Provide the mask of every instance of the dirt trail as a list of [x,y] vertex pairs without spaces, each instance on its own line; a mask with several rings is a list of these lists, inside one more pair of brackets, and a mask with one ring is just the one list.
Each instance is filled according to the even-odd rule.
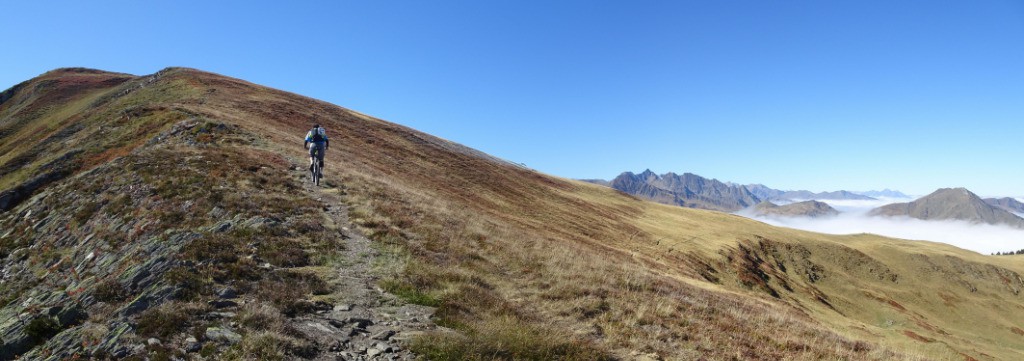
[[437,328],[429,318],[435,310],[431,307],[409,304],[379,288],[378,279],[374,272],[374,262],[382,253],[371,245],[372,241],[358,232],[349,220],[349,210],[342,199],[342,190],[328,185],[337,182],[326,177],[319,187],[313,185],[303,168],[299,167],[305,189],[321,204],[325,214],[325,225],[327,229],[337,231],[346,243],[339,260],[334,262],[339,273],[336,295],[339,300],[331,309],[290,319],[291,326],[320,349],[314,360],[414,360],[416,356],[407,349],[406,342],[416,335]]

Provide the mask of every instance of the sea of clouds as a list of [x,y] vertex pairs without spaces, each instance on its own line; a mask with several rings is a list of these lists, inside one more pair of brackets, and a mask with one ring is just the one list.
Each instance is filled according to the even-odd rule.
[[886,204],[911,201],[914,199],[881,199],[879,200],[822,200],[842,213],[834,217],[813,218],[805,217],[774,217],[754,216],[750,211],[741,211],[737,214],[773,225],[830,234],[846,234],[869,233],[910,240],[925,240],[945,243],[984,254],[1012,251],[1024,249],[1024,230],[1002,225],[977,224],[965,221],[928,221],[907,217],[873,217],[866,214],[872,209]]

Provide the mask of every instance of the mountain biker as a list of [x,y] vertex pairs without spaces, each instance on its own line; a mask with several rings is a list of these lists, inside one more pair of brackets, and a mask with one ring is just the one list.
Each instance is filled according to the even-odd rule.
[[321,165],[321,169],[323,168],[324,160],[324,153],[329,146],[329,140],[324,129],[318,124],[314,124],[313,128],[307,133],[304,142],[304,149],[308,149],[310,157],[310,170],[313,170],[314,159],[318,159]]

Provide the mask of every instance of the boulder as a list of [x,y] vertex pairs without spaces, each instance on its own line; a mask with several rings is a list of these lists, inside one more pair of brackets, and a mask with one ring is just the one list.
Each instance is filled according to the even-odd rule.
[[228,329],[221,328],[217,327],[208,327],[205,332],[205,338],[212,341],[220,342],[232,345],[237,343],[242,340],[242,336]]

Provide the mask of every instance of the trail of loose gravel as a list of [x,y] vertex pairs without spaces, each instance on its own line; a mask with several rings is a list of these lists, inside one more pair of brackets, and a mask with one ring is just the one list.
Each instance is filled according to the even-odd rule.
[[310,182],[308,174],[301,167],[297,172],[303,173],[305,187],[321,204],[326,216],[325,226],[338,232],[345,241],[345,246],[336,262],[338,275],[337,294],[339,300],[331,309],[290,319],[291,325],[321,350],[314,360],[413,360],[417,357],[407,349],[407,341],[419,334],[436,328],[430,318],[434,310],[430,307],[408,304],[378,287],[378,278],[373,271],[373,262],[381,255],[369,239],[359,233],[349,220],[349,210],[343,201],[341,189],[327,186],[333,180],[325,179],[318,188]]

